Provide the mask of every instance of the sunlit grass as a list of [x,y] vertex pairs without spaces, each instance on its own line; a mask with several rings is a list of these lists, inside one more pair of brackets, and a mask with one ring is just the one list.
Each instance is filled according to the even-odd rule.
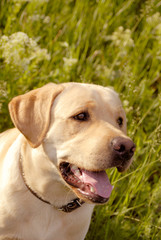
[[[18,0],[10,1],[0,0],[0,7],[0,117],[0,131],[12,126],[8,113],[7,106],[9,100],[14,96],[40,86],[51,81],[58,83],[70,81],[90,82],[106,86],[111,85],[120,95],[128,118],[128,133],[137,145],[134,161],[127,173],[121,174],[114,169],[108,170],[108,174],[112,183],[115,187],[107,205],[96,207],[93,215],[90,229],[86,240],[121,240],[152,239],[157,240],[161,239],[161,180],[160,176],[161,170],[161,91],[161,2],[157,0],[122,0],[116,1],[90,0],[68,0],[56,1],[50,0],[32,1]],[[20,38],[16,44],[10,41],[16,32],[22,32],[19,34],[29,40],[22,43]],[[35,43],[35,47],[31,48],[30,42]],[[4,44],[4,36],[7,36]],[[38,52],[44,53],[39,56]],[[18,58],[20,61],[15,64]]]

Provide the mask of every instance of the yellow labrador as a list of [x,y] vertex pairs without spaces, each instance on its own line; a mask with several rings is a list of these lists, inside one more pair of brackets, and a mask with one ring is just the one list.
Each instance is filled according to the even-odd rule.
[[135,145],[130,138],[126,136],[126,118],[118,96],[112,89],[91,84],[71,83],[60,84],[58,85],[51,83],[41,88],[29,92],[23,95],[14,98],[9,105],[9,109],[12,120],[16,128],[8,130],[0,135],[0,240],[18,239],[21,240],[80,240],[84,239],[88,229],[94,204],[107,202],[111,194],[112,188],[105,169],[115,167],[121,172],[127,169],[130,164],[135,149]]

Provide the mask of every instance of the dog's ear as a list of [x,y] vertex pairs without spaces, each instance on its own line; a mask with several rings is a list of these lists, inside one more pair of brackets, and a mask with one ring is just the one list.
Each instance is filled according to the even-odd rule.
[[13,123],[26,138],[32,147],[35,148],[39,146],[42,142],[48,130],[50,122],[50,112],[52,104],[57,95],[62,92],[64,87],[62,85],[58,85],[51,83],[48,84],[42,87],[31,91],[23,95],[18,96],[12,99],[10,103],[9,104],[9,110]]

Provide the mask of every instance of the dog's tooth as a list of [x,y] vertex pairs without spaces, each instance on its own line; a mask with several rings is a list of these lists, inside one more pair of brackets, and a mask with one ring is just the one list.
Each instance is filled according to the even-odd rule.
[[71,166],[71,171],[78,177],[82,176],[81,175],[80,171],[78,167],[74,165]]
[[75,171],[75,174],[76,176],[80,176],[81,175],[79,169]]
[[71,169],[73,172],[74,172],[78,170],[79,170],[77,166],[73,165],[72,164]]
[[90,190],[93,194],[95,191],[95,190],[93,186],[90,186]]
[[72,165],[71,167],[71,171],[72,170],[74,171],[78,169],[78,167],[74,165]]

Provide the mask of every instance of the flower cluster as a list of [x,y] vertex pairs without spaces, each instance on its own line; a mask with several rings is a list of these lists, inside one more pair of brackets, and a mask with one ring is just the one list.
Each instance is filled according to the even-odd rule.
[[43,23],[47,24],[50,23],[50,17],[43,14],[42,15],[38,14],[34,14],[34,15],[29,16],[28,21],[32,21],[36,22],[43,21]]
[[154,32],[156,36],[159,40],[161,44],[161,16],[159,12],[157,12],[151,16],[149,16],[146,20],[149,26],[153,29],[153,34]]
[[161,16],[159,12],[157,12],[151,16],[147,17],[146,22],[147,20],[148,25],[150,28],[151,34],[153,38],[157,41],[157,44],[155,46],[157,49],[157,56],[160,60],[161,58]]
[[160,21],[161,17],[159,12],[156,12],[156,13],[150,16],[148,16],[146,20],[148,24],[149,25],[153,27],[156,27],[156,24],[157,26]]
[[65,57],[63,58],[65,66],[70,67],[71,67],[77,63],[79,61],[75,58],[67,58]]
[[17,32],[9,36],[7,36],[3,35],[0,39],[0,51],[5,62],[5,63],[14,67],[18,67],[23,70],[26,70],[28,66],[32,63],[35,67],[40,61],[45,60],[50,60],[50,54],[48,54],[47,49],[41,49],[38,45],[36,41],[31,38],[28,37],[28,35],[22,32]]
[[121,26],[114,32],[113,33],[111,37],[112,42],[113,40],[113,45],[117,46],[118,47],[132,47],[134,46],[134,42],[132,38],[131,37],[131,31],[132,30],[128,29],[123,30],[125,29]]
[[78,61],[78,59],[70,57],[69,58],[63,57],[64,65],[64,69],[66,72],[70,72],[76,65]]

